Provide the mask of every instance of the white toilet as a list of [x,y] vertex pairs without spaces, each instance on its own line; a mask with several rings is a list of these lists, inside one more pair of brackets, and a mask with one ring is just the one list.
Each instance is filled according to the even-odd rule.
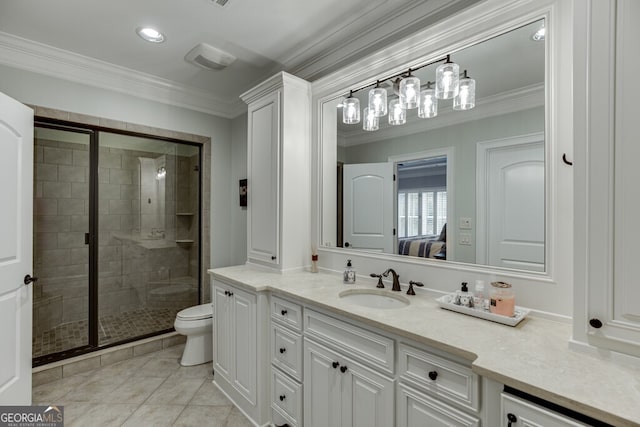
[[174,323],[174,327],[177,332],[187,337],[187,339],[181,361],[181,366],[192,366],[212,361],[212,305],[209,303],[196,306],[190,307],[180,311],[177,315]]

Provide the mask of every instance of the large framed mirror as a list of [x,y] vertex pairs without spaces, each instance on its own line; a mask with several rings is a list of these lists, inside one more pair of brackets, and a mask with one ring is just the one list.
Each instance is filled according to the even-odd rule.
[[407,109],[405,125],[389,125],[388,114],[379,118],[378,131],[363,130],[363,123],[344,124],[341,103],[352,90],[362,109],[367,107],[369,91],[376,83],[387,91],[388,101],[398,97],[398,77],[392,74],[376,76],[323,99],[320,105],[322,142],[322,185],[320,231],[321,247],[378,253],[429,263],[459,263],[488,266],[534,273],[548,273],[549,230],[548,225],[549,184],[548,145],[546,128],[548,89],[547,42],[541,32],[545,31],[545,18],[535,18],[438,57],[427,56],[422,63],[412,60],[411,74],[420,79],[422,90],[436,78],[436,68],[443,63],[446,55],[475,81],[475,108],[454,111],[452,99],[439,100],[437,116],[429,118],[418,118],[418,109]]

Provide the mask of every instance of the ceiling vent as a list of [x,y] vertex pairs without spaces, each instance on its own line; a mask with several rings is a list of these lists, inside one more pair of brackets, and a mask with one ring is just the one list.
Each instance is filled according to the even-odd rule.
[[212,3],[221,7],[225,7],[229,2],[229,0],[211,0]]
[[221,70],[232,64],[236,59],[236,57],[226,52],[204,43],[200,43],[190,51],[185,57],[186,61],[206,69],[213,70]]

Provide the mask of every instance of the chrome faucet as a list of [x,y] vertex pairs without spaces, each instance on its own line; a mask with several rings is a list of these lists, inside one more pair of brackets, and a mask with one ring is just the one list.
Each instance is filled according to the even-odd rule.
[[399,282],[399,275],[392,268],[388,268],[382,275],[385,277],[388,277],[388,275],[391,271],[393,279],[392,291],[401,291],[400,285]]

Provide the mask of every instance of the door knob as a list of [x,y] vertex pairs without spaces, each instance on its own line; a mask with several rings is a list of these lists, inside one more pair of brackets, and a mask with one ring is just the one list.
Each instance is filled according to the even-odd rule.
[[344,244],[345,245],[343,246],[348,248],[350,245],[350,243],[349,242],[345,242]]
[[433,381],[435,381],[436,380],[438,375],[437,371],[430,371],[428,374],[429,378]]
[[508,423],[508,427],[512,427],[512,424],[517,423],[517,418],[514,414],[510,413],[507,414]]
[[39,279],[37,277],[33,277],[28,274],[24,277],[24,284],[27,285],[31,283],[35,282]]
[[335,369],[340,365],[339,362],[334,362],[336,361],[332,362],[332,367]]
[[348,368],[345,366],[341,366],[340,369],[341,372],[344,373],[346,372]]
[[589,320],[590,327],[591,326],[597,329],[601,328],[603,325],[603,324],[600,320],[596,318],[593,318]]

